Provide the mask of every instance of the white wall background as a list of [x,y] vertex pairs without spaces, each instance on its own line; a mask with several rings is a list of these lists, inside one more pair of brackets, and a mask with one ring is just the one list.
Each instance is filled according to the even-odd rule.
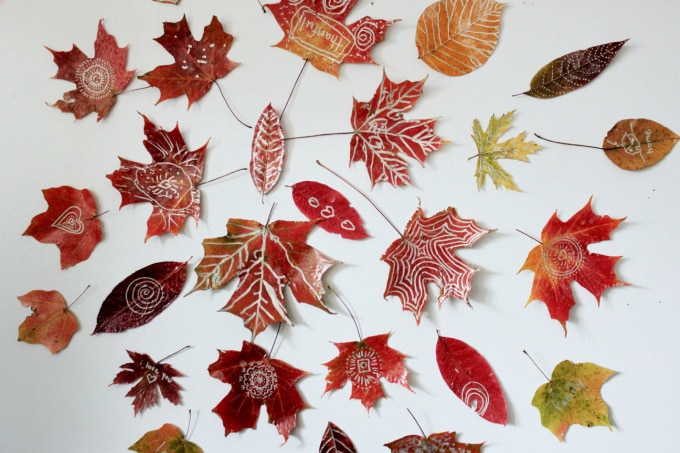
[[[368,191],[370,184],[363,165],[348,166],[348,136],[290,142],[284,179],[262,204],[246,173],[202,187],[203,209],[198,227],[189,221],[178,236],[155,237],[143,243],[150,205],[131,205],[119,211],[120,195],[104,176],[118,168],[118,156],[150,163],[144,148],[141,113],[168,130],[177,122],[192,150],[210,138],[204,180],[247,165],[251,134],[232,118],[215,88],[188,111],[185,97],[155,105],[159,90],[149,89],[121,95],[109,116],[98,124],[93,114],[79,121],[48,106],[74,85],[51,78],[57,69],[45,47],[68,51],[74,43],[91,57],[99,19],[121,45],[129,45],[128,67],[140,74],[173,60],[152,38],[162,35],[162,21],[176,22],[185,14],[197,38],[215,14],[235,39],[230,58],[243,64],[220,82],[239,114],[251,124],[269,101],[280,111],[303,61],[299,57],[272,46],[283,35],[270,14],[263,14],[255,0],[183,0],[178,7],[146,0],[78,1],[5,0],[0,6],[0,134],[2,197],[3,314],[0,320],[0,450],[7,452],[122,452],[146,432],[167,422],[186,427],[189,408],[195,413],[190,438],[206,451],[315,451],[329,419],[345,430],[361,452],[386,451],[382,444],[418,430],[405,409],[410,408],[426,432],[454,430],[464,442],[483,442],[487,453],[527,451],[671,451],[680,406],[677,322],[680,318],[677,238],[680,150],[675,150],[656,166],[634,174],[616,168],[600,151],[547,144],[529,163],[504,162],[523,193],[475,188],[471,121],[517,109],[513,136],[522,130],[596,146],[619,119],[646,117],[679,131],[680,3],[674,0],[510,0],[503,14],[499,45],[486,66],[466,76],[454,79],[434,72],[418,60],[414,39],[417,18],[431,0],[361,0],[349,18],[401,19],[372,53],[379,65],[343,65],[338,79],[308,67],[283,120],[287,136],[348,130],[352,99],[369,100],[380,80],[383,66],[393,81],[430,77],[411,118],[439,117],[437,133],[454,143],[433,154],[423,169],[412,162],[412,188],[376,187],[369,195],[402,228],[420,203],[429,216],[449,206],[495,232],[459,255],[482,269],[473,279],[472,308],[451,299],[438,311],[434,292],[420,327],[395,299],[382,299],[389,267],[378,259],[396,235],[365,200],[313,163],[317,158]],[[235,315],[218,312],[236,286],[180,298],[148,325],[122,333],[91,335],[100,305],[115,284],[139,268],[158,261],[192,259],[185,294],[193,285],[204,238],[224,235],[228,217],[265,221],[271,204],[276,203],[275,219],[301,220],[286,186],[307,178],[324,182],[344,192],[363,216],[372,239],[352,244],[319,229],[310,236],[310,244],[342,263],[325,277],[351,303],[366,336],[392,331],[390,345],[406,354],[413,392],[385,382],[387,396],[368,414],[358,401],[349,401],[349,386],[322,397],[326,362],[337,354],[331,342],[355,340],[355,327],[336,298],[328,299],[337,316],[288,301],[295,326],[283,328],[274,356],[311,373],[297,385],[310,407],[300,413],[297,428],[285,446],[263,410],[257,429],[224,436],[220,419],[210,411],[230,389],[207,374],[207,366],[217,358],[217,349],[237,349],[250,334]],[[576,300],[566,337],[540,301],[525,307],[534,274],[517,272],[534,243],[514,230],[518,228],[536,236],[555,209],[566,220],[592,197],[595,213],[627,218],[610,240],[590,249],[623,257],[616,267],[618,277],[632,285],[606,290],[599,308],[593,296],[574,284]],[[530,399],[545,380],[522,353],[525,348],[548,374],[563,359],[594,362],[619,372],[602,389],[614,429],[571,427],[562,445],[543,427]],[[40,190],[63,185],[91,189],[103,211],[104,240],[88,260],[62,272],[56,247],[21,236],[33,216],[47,209]],[[450,392],[439,375],[434,357],[436,330],[469,343],[485,356],[501,381],[509,407],[509,425],[494,425],[478,417]],[[589,86],[551,101],[511,95],[526,90],[535,71],[550,60],[571,51],[630,37],[612,65]],[[134,418],[127,386],[109,386],[130,349],[159,358],[188,344],[194,347],[169,361],[182,373],[183,405],[162,404]],[[30,312],[15,298],[34,289],[56,289],[71,301],[89,284],[93,287],[72,308],[81,325],[68,348],[53,357],[45,348],[17,341],[17,327]],[[271,328],[256,338],[267,349],[275,335]],[[135,79],[129,89],[147,85]]]

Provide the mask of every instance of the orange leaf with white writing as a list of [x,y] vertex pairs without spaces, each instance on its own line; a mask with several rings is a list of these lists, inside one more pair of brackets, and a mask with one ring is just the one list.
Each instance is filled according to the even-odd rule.
[[252,144],[251,159],[249,168],[251,177],[257,190],[263,195],[267,193],[274,187],[280,176],[284,164],[285,154],[285,146],[283,129],[281,125],[279,116],[270,103],[263,111],[254,128]]
[[78,322],[75,316],[68,307],[62,295],[57,291],[34,290],[18,298],[23,306],[31,307],[33,313],[25,319],[19,327],[18,340],[33,344],[42,344],[54,354],[66,348],[74,334],[78,329]]
[[477,444],[463,443],[456,440],[456,432],[440,432],[438,433],[433,433],[428,436],[408,435],[384,445],[389,448],[391,453],[481,453],[482,443]]
[[680,138],[676,133],[653,120],[640,118],[636,119],[624,119],[617,122],[608,132],[604,139],[602,147],[606,155],[615,165],[625,170],[638,170],[648,167],[657,163],[671,151]]

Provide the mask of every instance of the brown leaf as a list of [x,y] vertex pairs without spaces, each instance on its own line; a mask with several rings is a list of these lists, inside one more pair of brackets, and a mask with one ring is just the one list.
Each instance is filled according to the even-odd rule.
[[624,119],[617,122],[607,134],[602,145],[606,156],[616,165],[625,170],[639,170],[657,163],[671,151],[680,137],[668,128],[652,120],[646,119]]

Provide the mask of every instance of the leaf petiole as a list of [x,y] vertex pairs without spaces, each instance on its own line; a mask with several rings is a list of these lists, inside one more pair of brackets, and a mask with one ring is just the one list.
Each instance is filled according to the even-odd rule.
[[546,379],[550,384],[552,381],[537,364],[534,360],[528,353],[526,350],[523,350],[523,352],[530,360],[539,371]]

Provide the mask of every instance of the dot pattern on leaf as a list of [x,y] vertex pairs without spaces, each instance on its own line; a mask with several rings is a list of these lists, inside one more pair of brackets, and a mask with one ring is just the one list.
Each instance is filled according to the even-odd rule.
[[111,65],[108,61],[98,58],[84,60],[76,70],[76,83],[79,90],[87,97],[93,100],[98,100],[110,96],[115,92],[115,81],[116,79],[114,71]]
[[550,241],[544,248],[543,257],[545,266],[550,275],[556,278],[562,278],[574,274],[579,271],[583,264],[583,257],[584,255],[582,247],[577,240],[570,236],[563,236]]
[[242,374],[239,378],[242,389],[250,398],[263,400],[269,398],[273,394],[276,389],[278,379],[276,372],[270,364],[262,362],[252,362],[244,365]]

